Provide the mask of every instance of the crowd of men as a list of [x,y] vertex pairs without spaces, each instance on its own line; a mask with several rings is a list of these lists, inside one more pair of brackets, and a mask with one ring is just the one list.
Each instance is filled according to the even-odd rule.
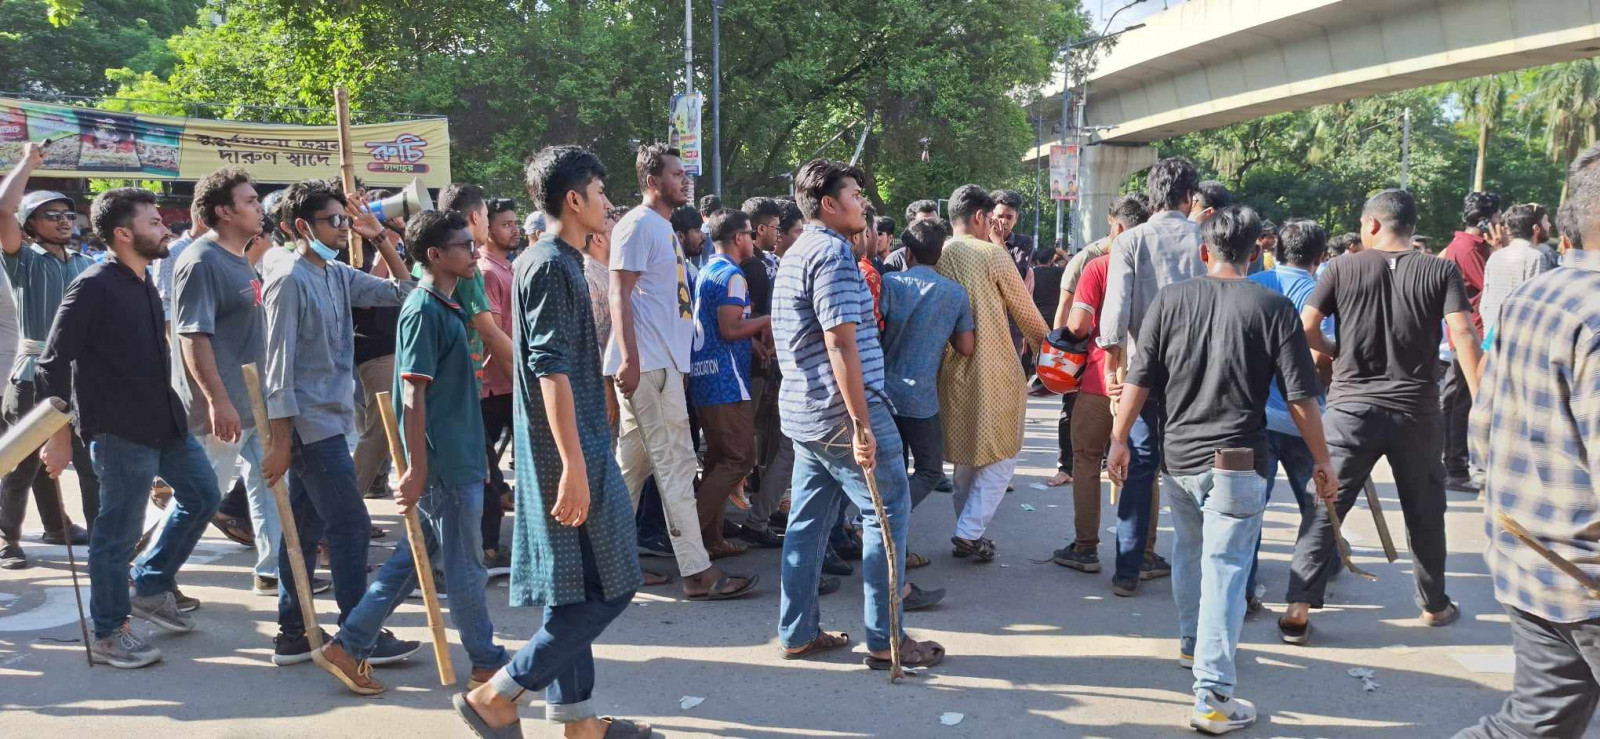
[[[19,527],[31,488],[51,543],[88,543],[94,661],[130,669],[159,661],[161,650],[129,627],[130,615],[178,633],[195,627],[176,575],[208,524],[256,550],[251,588],[279,599],[273,663],[314,662],[358,695],[385,691],[370,667],[402,661],[419,648],[382,627],[418,583],[410,548],[402,546],[369,578],[367,497],[388,497],[419,515],[472,670],[453,706],[479,736],[519,736],[516,701],[525,690],[545,690],[547,716],[571,736],[648,736],[649,726],[595,713],[592,643],[641,588],[670,586],[674,575],[640,567],[640,554],[673,559],[687,600],[720,601],[760,593],[759,576],[717,565],[754,547],[781,548],[778,631],[782,659],[804,659],[851,643],[821,624],[818,601],[861,567],[868,668],[939,665],[945,647],[891,630],[890,608],[925,609],[946,596],[906,581],[904,570],[930,564],[908,539],[911,512],[936,489],[953,493],[952,556],[981,564],[997,556],[990,525],[1020,456],[1031,369],[1081,352],[1061,409],[1058,486],[1072,485],[1074,541],[1052,554],[1057,565],[1098,573],[1102,464],[1117,490],[1112,593],[1133,598],[1142,582],[1170,575],[1179,614],[1176,660],[1195,674],[1191,727],[1220,734],[1253,725],[1257,709],[1237,694],[1234,658],[1243,618],[1262,609],[1256,584],[1263,512],[1281,466],[1302,513],[1279,629],[1284,642],[1307,644],[1329,580],[1342,570],[1337,531],[1381,456],[1392,468],[1412,552],[1421,623],[1444,627],[1462,615],[1445,590],[1445,489],[1476,492],[1592,575],[1600,473],[1600,267],[1584,240],[1600,245],[1600,147],[1574,162],[1555,251],[1547,209],[1475,192],[1466,199],[1463,228],[1439,259],[1416,245],[1417,203],[1405,190],[1382,190],[1365,203],[1358,232],[1334,238],[1310,219],[1270,224],[1180,157],[1155,164],[1145,193],[1121,197],[1107,213],[1110,235],[1068,258],[1015,233],[1020,197],[971,185],[907,208],[904,227],[875,213],[854,165],[818,159],[799,168],[792,197],[753,197],[735,211],[708,197],[694,210],[677,150],[646,143],[634,161],[640,205],[613,207],[602,161],[579,146],[545,147],[525,167],[530,215],[472,185],[450,185],[432,210],[382,222],[368,204],[389,194],[310,179],[263,197],[247,171],[227,167],[195,185],[192,228],[175,239],[146,190],[118,188],[96,196],[88,216],[107,253],[99,262],[69,247],[77,205],[61,193],[25,190],[43,155],[33,144],[0,186],[0,257],[10,287],[0,324],[19,333],[2,415],[12,424],[45,397],[69,402],[75,420],[3,481],[0,567],[26,567]],[[1488,560],[1513,625],[1518,684],[1504,711],[1464,733],[1477,736],[1574,735],[1600,699],[1592,667],[1600,612],[1582,585],[1491,518]],[[307,633],[287,549],[296,538],[305,563],[322,563],[339,609],[337,635]],[[514,653],[497,643],[484,588],[509,574],[511,605],[544,607],[543,627]],[[83,493],[83,528],[68,519],[53,479],[70,463]],[[1155,553],[1159,479],[1172,515],[1171,563]],[[389,459],[378,393],[389,392],[405,457]],[[285,536],[270,489],[286,480],[297,536]],[[157,527],[143,529],[147,498],[167,509]],[[500,470],[505,440],[514,448],[511,480]]]

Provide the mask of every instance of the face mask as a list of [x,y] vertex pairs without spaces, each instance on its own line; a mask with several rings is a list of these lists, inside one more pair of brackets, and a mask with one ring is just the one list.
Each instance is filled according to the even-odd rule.
[[324,244],[319,240],[313,237],[309,241],[310,248],[325,261],[335,261],[339,253],[338,250],[331,248]]

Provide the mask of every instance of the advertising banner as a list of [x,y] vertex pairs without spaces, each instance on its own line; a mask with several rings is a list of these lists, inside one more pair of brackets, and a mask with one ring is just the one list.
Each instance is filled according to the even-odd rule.
[[[45,162],[39,176],[159,180],[197,180],[224,166],[243,166],[259,182],[281,184],[338,174],[339,159],[337,127],[264,124],[134,114],[41,103],[0,97],[0,172],[14,167],[26,142],[45,143]],[[443,188],[450,183],[449,132],[446,118],[351,126],[351,137],[357,176],[370,186],[404,186],[419,177],[430,188]]]
[[690,175],[699,175],[702,171],[702,153],[701,122],[704,97],[700,93],[680,94],[672,96],[671,104],[668,145],[680,149],[682,164]]
[[1079,154],[1079,147],[1073,143],[1068,145],[1053,145],[1050,149],[1049,169],[1051,200],[1076,201],[1078,195],[1077,170],[1077,161]]

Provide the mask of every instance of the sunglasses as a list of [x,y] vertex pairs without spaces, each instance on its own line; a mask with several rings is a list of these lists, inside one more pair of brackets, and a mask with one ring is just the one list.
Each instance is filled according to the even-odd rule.
[[37,217],[48,221],[60,223],[75,220],[75,214],[70,211],[50,211],[48,212],[41,212],[34,214]]
[[350,226],[354,223],[347,215],[341,214],[335,214],[330,216],[314,218],[312,220],[317,222],[326,221],[331,226],[336,229],[342,229]]

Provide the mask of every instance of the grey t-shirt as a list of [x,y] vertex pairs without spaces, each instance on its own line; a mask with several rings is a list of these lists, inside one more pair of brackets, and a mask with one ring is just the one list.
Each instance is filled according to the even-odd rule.
[[[218,372],[244,429],[253,429],[254,420],[242,373],[242,365],[253,363],[260,369],[264,368],[265,317],[260,279],[246,257],[234,254],[208,234],[187,247],[173,265],[172,319],[176,335],[208,335]],[[199,435],[211,433],[202,390],[185,362],[175,362],[174,366],[184,366],[184,372],[174,372],[174,385],[189,417],[190,430]]]

